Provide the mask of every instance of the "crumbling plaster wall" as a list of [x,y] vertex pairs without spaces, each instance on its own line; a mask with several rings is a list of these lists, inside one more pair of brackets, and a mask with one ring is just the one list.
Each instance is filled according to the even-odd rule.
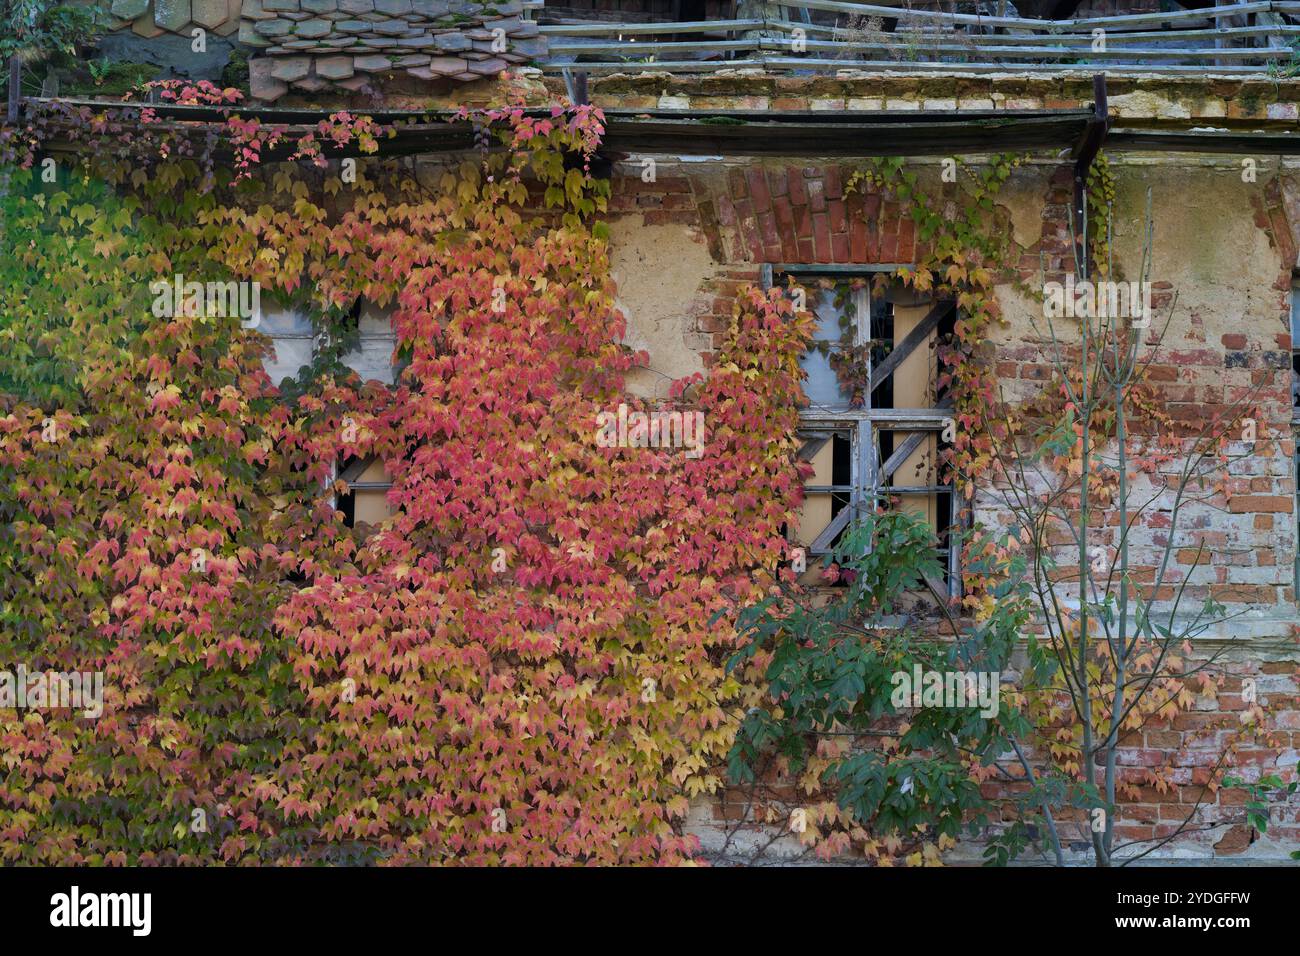
[[628,386],[633,393],[651,399],[667,398],[670,381],[704,371],[701,355],[712,347],[711,337],[695,330],[695,317],[705,306],[705,285],[716,276],[720,264],[713,261],[699,231],[680,223],[646,224],[641,216],[629,215],[610,222],[611,273],[618,287],[617,306],[628,321],[625,345],[648,354],[648,362],[629,377]]
[[[1261,840],[1241,823],[1237,793],[1204,791],[1221,742],[1245,707],[1242,681],[1256,680],[1262,702],[1274,709],[1275,746],[1249,745],[1236,758],[1243,775],[1293,769],[1300,744],[1300,694],[1297,690],[1297,615],[1291,575],[1296,548],[1290,419],[1289,290],[1297,220],[1287,216],[1289,177],[1275,159],[1260,157],[1256,182],[1244,182],[1238,157],[1111,156],[1117,186],[1115,250],[1127,276],[1139,269],[1148,186],[1154,227],[1151,280],[1156,286],[1157,328],[1169,316],[1162,355],[1152,369],[1153,384],[1171,418],[1190,429],[1249,397],[1260,409],[1260,438],[1231,468],[1224,494],[1187,511],[1172,578],[1188,575],[1198,594],[1214,595],[1235,618],[1196,642],[1197,654],[1221,653],[1230,677],[1217,695],[1202,697],[1169,724],[1143,728],[1120,754],[1121,777],[1140,794],[1120,806],[1120,837],[1125,840],[1161,840],[1189,814],[1201,829],[1151,854],[1154,859],[1281,861],[1300,839],[1300,815],[1288,809]],[[739,287],[758,280],[761,262],[908,262],[917,253],[904,211],[868,196],[846,197],[843,187],[854,162],[799,159],[688,161],[657,157],[657,183],[642,183],[637,156],[616,168],[611,217],[611,253],[631,343],[647,346],[657,369],[677,375],[711,362]],[[1069,268],[1069,163],[1039,156],[1014,172],[998,201],[1020,255],[1020,289],[1010,283],[997,289],[1005,320],[980,357],[993,365],[1006,398],[1023,401],[1042,389],[1050,376],[1046,354],[1035,337],[1031,317],[1043,328],[1042,304],[1032,291]],[[694,805],[688,827],[708,849],[722,844],[726,809],[703,799]],[[1158,514],[1142,523],[1131,544],[1135,564],[1152,563],[1168,532]],[[977,502],[979,519],[996,527],[1009,519],[986,489]],[[1174,787],[1164,792],[1150,785],[1148,767],[1170,766]],[[928,182],[937,181],[938,159],[914,161]],[[1205,567],[1191,570],[1197,541],[1206,541]],[[1113,523],[1096,540],[1116,542]]]
[[[1223,651],[1244,676],[1286,672],[1285,683],[1277,686],[1284,709],[1294,704],[1297,616],[1293,579],[1296,544],[1290,386],[1289,285],[1294,255],[1290,224],[1276,214],[1280,172],[1276,160],[1260,167],[1257,182],[1243,182],[1241,163],[1233,157],[1162,160],[1140,157],[1131,160],[1111,159],[1116,178],[1115,259],[1127,279],[1139,277],[1149,188],[1152,226],[1150,281],[1154,284],[1156,311],[1147,343],[1162,339],[1147,377],[1166,412],[1186,439],[1220,416],[1250,415],[1258,420],[1258,439],[1232,444],[1224,489],[1183,511],[1174,538],[1176,550],[1168,581],[1188,581],[1191,603],[1208,596],[1225,603],[1234,619],[1209,631],[1197,644],[1202,649]],[[1038,393],[1052,374],[1042,336],[1048,331],[1042,303],[1008,284],[997,291],[1006,324],[993,330],[991,352],[1003,396],[1015,403]],[[1168,511],[1144,514],[1131,540],[1131,558],[1138,574],[1150,577],[1168,535]],[[977,519],[995,528],[1011,523],[998,494],[987,488],[977,498]],[[1043,221],[1048,263],[1064,237],[1059,215]],[[1017,176],[1005,197],[1013,208],[1033,197],[1034,186]],[[1093,540],[1112,549],[1118,546],[1116,522],[1108,515]],[[1026,255],[1021,268],[1029,289],[1040,288],[1043,277],[1061,279],[1048,265],[1045,277],[1030,269],[1032,257]],[[1064,343],[1078,342],[1078,323],[1058,319],[1054,331]],[[1134,501],[1143,502],[1157,489],[1141,474],[1133,482]],[[1068,199],[1068,181],[1062,176],[1046,208],[1058,208]],[[1029,238],[1026,229],[1016,228],[1017,242]],[[1284,726],[1290,726],[1297,715],[1283,713]],[[1156,504],[1167,508],[1171,498],[1166,493]]]

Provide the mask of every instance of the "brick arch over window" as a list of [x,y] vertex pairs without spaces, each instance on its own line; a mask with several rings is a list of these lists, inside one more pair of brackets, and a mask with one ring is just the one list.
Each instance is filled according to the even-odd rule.
[[895,202],[885,201],[879,194],[859,188],[847,196],[844,188],[853,168],[839,164],[815,165],[754,165],[728,168],[725,177],[693,177],[692,184],[706,231],[712,248],[718,248],[730,262],[759,262],[870,264],[914,261],[917,253],[914,223]]

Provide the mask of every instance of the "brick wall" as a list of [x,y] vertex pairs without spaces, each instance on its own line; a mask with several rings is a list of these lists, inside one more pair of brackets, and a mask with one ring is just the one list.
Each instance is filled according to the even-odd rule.
[[[1210,265],[1184,266],[1171,282],[1154,273],[1158,311],[1180,294],[1191,306],[1180,311],[1147,378],[1178,433],[1189,437],[1208,419],[1248,398],[1259,407],[1259,439],[1229,471],[1223,490],[1186,510],[1168,580],[1188,580],[1187,601],[1211,597],[1227,606],[1235,619],[1198,639],[1193,657],[1223,654],[1217,666],[1228,675],[1216,695],[1198,695],[1188,709],[1168,720],[1152,721],[1124,741],[1120,757],[1121,807],[1116,831],[1120,840],[1159,840],[1171,835],[1190,813],[1193,828],[1153,857],[1281,859],[1300,841],[1300,813],[1294,808],[1275,810],[1268,836],[1260,841],[1243,823],[1241,792],[1206,788],[1223,750],[1235,745],[1230,761],[1244,777],[1295,769],[1300,742],[1299,619],[1296,612],[1292,565],[1296,550],[1292,458],[1288,300],[1296,230],[1276,176],[1264,177],[1250,198],[1212,199],[1214,216],[1249,243],[1250,266],[1214,259]],[[717,348],[741,286],[759,281],[761,263],[896,263],[912,261],[918,253],[912,222],[897,205],[872,192],[844,194],[853,163],[738,159],[724,163],[660,163],[655,183],[642,182],[636,161],[617,167],[610,211],[614,219],[681,228],[682,240],[705,244],[719,269],[701,281],[681,334]],[[1072,171],[1068,165],[1047,163],[1023,169],[1007,202],[1013,218],[1036,223],[1033,233],[1018,232],[1020,278],[1028,284],[1061,277],[1072,265],[1068,221]],[[1052,374],[1048,358],[1015,314],[1019,304],[1006,300],[1012,326],[999,334],[986,354],[1007,396],[1024,399],[1043,387]],[[1154,580],[1156,556],[1169,534],[1169,514],[1156,510],[1141,517],[1130,546],[1137,581]],[[1266,740],[1234,743],[1243,727],[1242,681],[1253,680],[1274,728]],[[697,806],[690,825],[709,847],[734,820],[738,802],[723,800]],[[1205,237],[1157,212],[1156,226],[1180,264]],[[976,501],[979,519],[995,527],[1007,520],[986,488]],[[1117,545],[1119,516],[1112,512],[1097,519],[1097,541]],[[1242,307],[1231,294],[1218,301],[1216,286],[1232,282],[1246,289]],[[1192,570],[1198,543],[1205,544],[1202,566]],[[1000,784],[985,785],[991,798],[1005,793]],[[1196,182],[1196,190],[1214,195],[1208,182]],[[700,346],[706,366],[714,351]],[[1143,174],[1119,168],[1119,177]]]

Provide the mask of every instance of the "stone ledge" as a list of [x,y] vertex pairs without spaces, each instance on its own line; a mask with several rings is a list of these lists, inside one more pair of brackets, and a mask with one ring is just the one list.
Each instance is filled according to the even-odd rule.
[[[593,104],[608,108],[718,109],[867,111],[901,109],[933,111],[1055,109],[1087,107],[1093,102],[1091,71],[1048,76],[1019,73],[1004,73],[976,76],[930,71],[842,71],[833,75],[794,77],[754,70],[721,70],[708,74],[627,73],[589,78],[589,91]],[[1217,126],[1237,126],[1253,129],[1293,129],[1300,114],[1300,78],[1239,77],[1210,74],[1182,77],[1151,73],[1106,78],[1112,118],[1178,126],[1188,120],[1214,120]],[[561,80],[548,76],[546,83],[557,95],[564,90]]]

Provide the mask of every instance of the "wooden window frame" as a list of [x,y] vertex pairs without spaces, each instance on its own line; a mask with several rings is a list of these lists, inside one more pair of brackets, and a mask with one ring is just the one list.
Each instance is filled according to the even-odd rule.
[[[850,443],[850,485],[804,486],[807,492],[848,494],[849,501],[808,546],[809,557],[824,556],[852,518],[881,497],[899,495],[949,495],[951,524],[946,552],[947,582],[929,582],[935,593],[961,597],[960,548],[956,546],[961,527],[956,490],[951,484],[931,486],[885,486],[896,470],[912,455],[930,433],[943,431],[953,416],[950,403],[933,408],[873,408],[873,391],[937,330],[942,319],[957,310],[953,300],[937,300],[922,321],[895,347],[879,366],[868,366],[869,380],[862,408],[833,409],[805,408],[800,410],[800,436],[809,436],[799,454],[811,461],[810,445],[821,436],[830,441],[836,433],[846,435]],[[895,273],[906,264],[852,265],[763,263],[762,284],[765,291],[786,275],[806,279],[880,277]],[[854,292],[855,343],[860,345],[872,340],[870,290],[864,289]],[[880,461],[878,438],[881,431],[910,432],[885,461]]]

